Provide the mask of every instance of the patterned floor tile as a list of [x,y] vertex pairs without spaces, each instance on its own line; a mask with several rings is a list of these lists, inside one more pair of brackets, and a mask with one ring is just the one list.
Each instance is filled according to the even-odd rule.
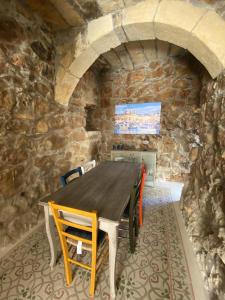
[[[144,225],[141,227],[137,243],[136,249],[134,254],[130,254],[128,241],[125,239],[120,240],[117,257],[116,278],[117,276],[117,300],[131,299],[154,300],[168,299],[173,300],[194,300],[193,291],[187,263],[180,233],[169,189],[157,188],[145,188],[143,205],[144,219]],[[25,243],[21,244],[7,255],[7,258],[0,260],[0,300],[22,300],[26,299],[35,300],[55,300],[59,299],[64,300],[85,300],[89,298],[89,273],[80,269],[76,269],[74,279],[70,287],[66,287],[64,273],[63,258],[60,258],[56,267],[51,271],[49,267],[50,255],[48,243],[44,228],[43,226],[41,229],[30,236]],[[97,277],[97,282],[95,294],[95,299],[102,300],[110,300],[109,293],[108,264],[107,259]]]

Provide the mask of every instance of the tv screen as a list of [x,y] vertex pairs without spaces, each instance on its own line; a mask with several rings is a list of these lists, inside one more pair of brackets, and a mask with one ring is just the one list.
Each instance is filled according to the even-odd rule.
[[115,106],[115,131],[114,129],[115,134],[159,134],[160,130],[160,122],[161,102],[152,102],[150,103],[146,103],[124,104],[120,104]]

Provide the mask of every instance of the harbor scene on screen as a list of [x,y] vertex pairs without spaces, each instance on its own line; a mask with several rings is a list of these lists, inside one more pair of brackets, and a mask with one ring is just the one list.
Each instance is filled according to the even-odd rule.
[[120,104],[115,106],[115,124],[114,133],[117,134],[160,134],[160,124],[161,102],[150,102],[148,103],[140,103],[124,104]]

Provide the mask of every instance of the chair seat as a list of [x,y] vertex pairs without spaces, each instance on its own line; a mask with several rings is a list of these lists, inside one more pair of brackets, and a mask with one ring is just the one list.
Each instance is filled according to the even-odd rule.
[[[64,231],[72,235],[78,236],[85,239],[92,240],[92,233],[90,232],[84,231],[77,228],[71,227],[69,227]],[[98,230],[98,238],[97,242],[99,246],[104,239],[105,239],[106,233],[104,231],[100,230]],[[70,240],[71,242],[71,239],[67,239]]]

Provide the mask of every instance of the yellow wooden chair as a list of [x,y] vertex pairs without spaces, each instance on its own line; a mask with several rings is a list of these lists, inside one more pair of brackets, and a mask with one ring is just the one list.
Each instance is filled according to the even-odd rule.
[[[107,257],[108,245],[108,239],[106,234],[102,231],[98,229],[97,212],[89,212],[81,210],[71,208],[59,205],[54,203],[54,201],[50,201],[49,206],[51,207],[56,225],[59,235],[64,258],[65,272],[66,276],[66,280],[68,287],[72,281],[72,271],[71,264],[74,264],[91,271],[90,290],[90,296],[93,297],[94,295],[96,274],[103,260],[103,257]],[[78,247],[82,241],[82,249],[91,252],[91,265],[85,264],[70,257],[69,252],[69,245],[72,245]]]

